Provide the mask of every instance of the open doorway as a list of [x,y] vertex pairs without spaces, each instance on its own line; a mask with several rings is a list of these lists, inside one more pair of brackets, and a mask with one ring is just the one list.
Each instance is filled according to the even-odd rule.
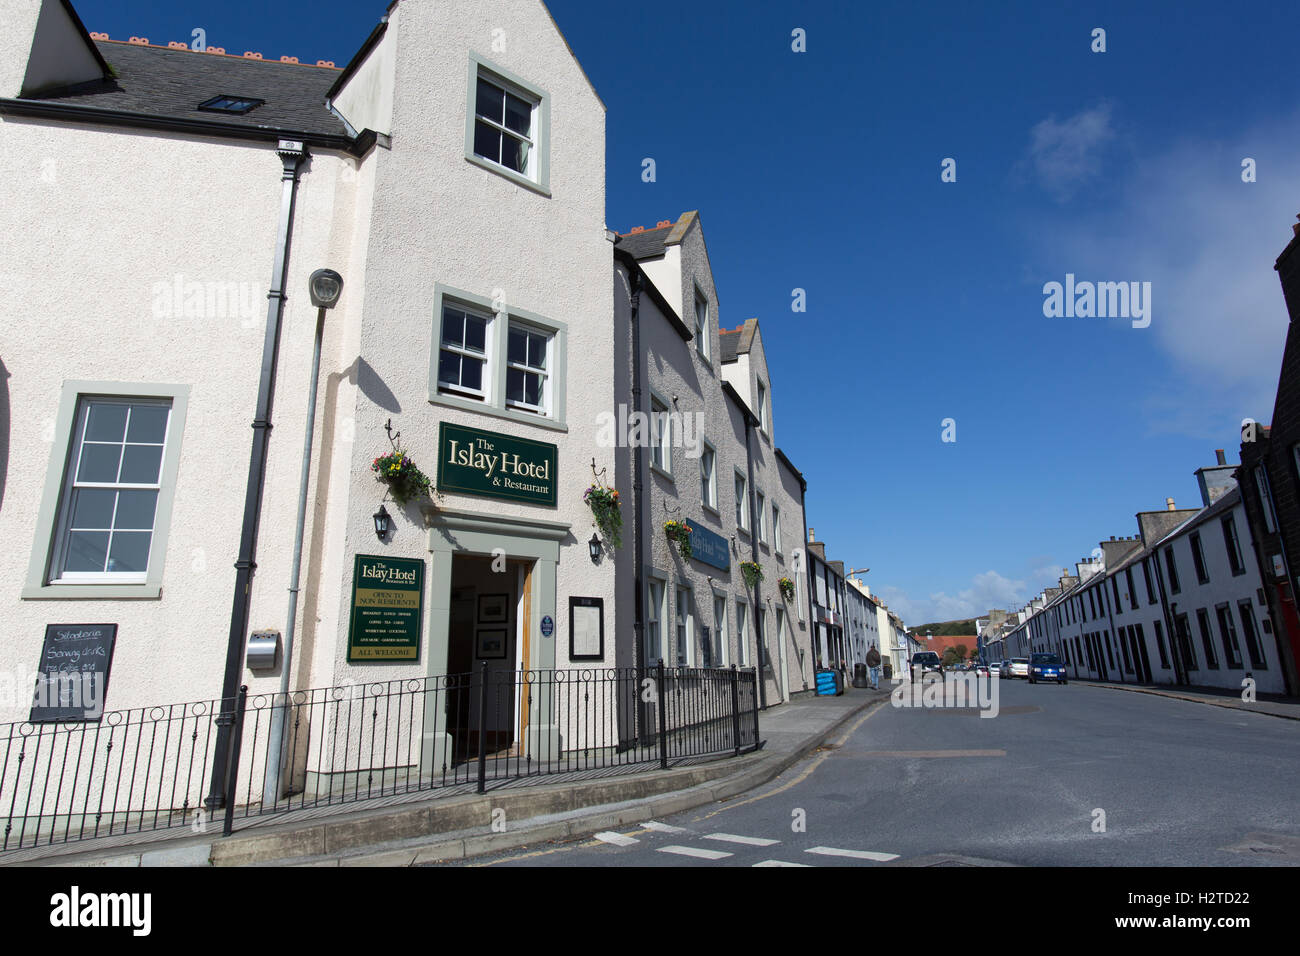
[[[532,562],[457,554],[453,556],[448,628],[446,724],[457,762],[477,757],[481,734],[488,754],[511,752],[517,743],[519,692],[517,673],[528,666],[522,623],[528,619],[528,576]],[[486,697],[482,694],[486,674]]]

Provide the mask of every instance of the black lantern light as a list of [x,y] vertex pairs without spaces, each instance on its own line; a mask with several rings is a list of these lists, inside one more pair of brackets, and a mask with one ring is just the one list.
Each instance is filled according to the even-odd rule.
[[373,516],[375,531],[380,541],[384,541],[391,528],[391,518],[382,503],[379,509]]
[[597,534],[594,531],[589,543],[589,551],[591,559],[594,564],[598,564],[600,559],[602,548],[600,540]]
[[311,300],[314,306],[323,309],[330,309],[334,307],[341,293],[343,281],[338,273],[329,269],[322,269],[314,271],[309,280],[309,290]]

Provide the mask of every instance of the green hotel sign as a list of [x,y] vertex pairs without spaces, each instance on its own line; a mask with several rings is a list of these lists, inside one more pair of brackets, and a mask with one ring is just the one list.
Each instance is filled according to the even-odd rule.
[[556,487],[558,467],[558,451],[555,445],[443,422],[440,427],[437,490],[551,506],[557,505]]
[[347,656],[348,662],[419,661],[424,567],[423,559],[403,559],[357,554],[355,558]]

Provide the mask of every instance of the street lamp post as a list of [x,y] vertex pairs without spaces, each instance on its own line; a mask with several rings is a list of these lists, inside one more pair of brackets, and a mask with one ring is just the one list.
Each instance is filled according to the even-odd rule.
[[343,281],[339,274],[330,269],[321,269],[313,273],[308,282],[311,300],[318,310],[314,342],[313,359],[307,400],[305,434],[300,473],[300,485],[284,641],[284,650],[279,691],[279,707],[273,706],[268,741],[268,765],[263,788],[263,809],[273,805],[279,800],[284,762],[285,736],[284,732],[289,704],[289,688],[295,636],[302,553],[314,431],[314,424],[325,313],[334,307],[341,293]]

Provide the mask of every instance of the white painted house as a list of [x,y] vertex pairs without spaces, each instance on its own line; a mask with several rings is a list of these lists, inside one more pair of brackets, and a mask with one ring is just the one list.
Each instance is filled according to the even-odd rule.
[[[541,1],[512,2],[504,35],[501,7],[464,0],[398,0],[346,67],[88,33],[66,1],[0,0],[0,207],[5,210],[1,272],[9,306],[4,334],[0,534],[13,545],[0,558],[1,672],[34,673],[49,624],[114,625],[108,710],[218,697],[245,683],[256,696],[281,686],[279,669],[251,671],[243,660],[249,631],[296,629],[289,689],[436,677],[468,670],[561,669],[614,664],[618,551],[591,559],[592,513],[582,499],[595,469],[614,470],[614,450],[598,441],[598,413],[614,406],[614,349],[604,208],[605,108]],[[496,747],[555,747],[578,740],[547,703],[520,689],[482,728],[474,716],[431,707],[422,730],[422,762],[437,764],[484,732]],[[420,566],[418,634],[379,651],[352,641],[358,557]],[[317,312],[308,297],[308,276],[325,267],[342,276],[343,292],[324,322],[302,548],[294,546]],[[402,447],[440,488],[432,502],[397,507],[370,466],[390,449],[388,422]],[[0,702],[0,722],[26,720],[31,701],[26,690]],[[394,526],[378,539],[373,518],[383,502]],[[296,555],[301,565],[301,593],[290,595]]]

